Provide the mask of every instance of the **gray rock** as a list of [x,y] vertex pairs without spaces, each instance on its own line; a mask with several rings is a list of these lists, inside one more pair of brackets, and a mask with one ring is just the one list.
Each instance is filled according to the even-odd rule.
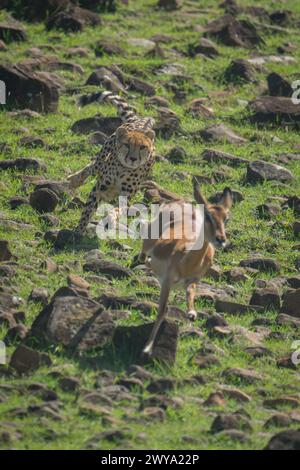
[[250,102],[248,106],[251,113],[251,121],[257,123],[264,123],[269,122],[277,124],[285,123],[294,124],[300,121],[300,104],[294,104],[290,98],[286,97],[266,96],[262,96]]
[[12,355],[9,366],[19,374],[24,374],[32,371],[37,369],[42,366],[47,366],[51,365],[51,359],[47,354],[36,351],[24,345],[19,345]]
[[280,308],[281,303],[280,298],[280,296],[277,290],[272,289],[268,288],[263,288],[261,289],[255,289],[252,294],[250,301],[250,305],[256,305],[261,306],[265,309],[273,309],[278,311]]
[[198,133],[204,141],[223,142],[227,142],[233,144],[239,144],[246,143],[248,140],[238,135],[232,130],[223,124],[218,124],[207,127]]
[[283,431],[273,436],[270,440],[265,449],[266,450],[300,450],[300,430],[286,430],[288,431]]
[[266,180],[266,181],[270,181],[275,180],[273,181],[287,182],[292,180],[293,176],[291,172],[285,168],[276,164],[270,163],[263,161],[260,160],[249,163],[247,169],[247,181],[253,184],[257,183],[261,183]]
[[283,298],[282,311],[282,312],[298,318],[300,318],[300,288],[286,293]]

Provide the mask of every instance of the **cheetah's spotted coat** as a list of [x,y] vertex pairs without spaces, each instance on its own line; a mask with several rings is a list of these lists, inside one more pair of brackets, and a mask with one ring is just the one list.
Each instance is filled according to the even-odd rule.
[[87,226],[101,201],[112,202],[119,196],[126,196],[128,201],[135,195],[143,181],[149,173],[155,161],[155,151],[154,146],[155,132],[153,131],[154,119],[150,118],[140,118],[132,107],[127,104],[122,98],[110,92],[96,93],[82,97],[80,101],[81,106],[97,101],[109,101],[116,105],[123,123],[116,131],[104,144],[101,152],[97,155],[96,160],[68,178],[70,188],[75,188],[83,184],[89,176],[97,176],[97,181],[89,196],[78,226],[76,232],[80,234],[85,234]]

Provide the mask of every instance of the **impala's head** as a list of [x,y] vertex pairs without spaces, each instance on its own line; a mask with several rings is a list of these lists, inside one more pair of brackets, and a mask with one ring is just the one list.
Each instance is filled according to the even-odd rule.
[[128,168],[135,169],[145,164],[153,151],[154,145],[155,132],[151,129],[144,131],[136,131],[127,129],[124,127],[119,127],[116,132],[116,149],[119,161],[124,166]]
[[228,187],[224,189],[218,204],[209,204],[201,192],[198,183],[194,182],[194,197],[197,203],[204,205],[204,239],[212,243],[217,248],[224,248],[226,244],[226,233],[225,228],[226,224],[229,219],[229,211],[233,202],[232,191]]

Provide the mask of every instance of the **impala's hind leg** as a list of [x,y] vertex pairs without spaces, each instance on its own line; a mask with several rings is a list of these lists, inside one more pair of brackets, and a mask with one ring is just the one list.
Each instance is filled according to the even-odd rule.
[[154,344],[161,325],[165,317],[167,310],[167,305],[170,292],[170,280],[165,280],[162,284],[159,303],[158,315],[149,339],[144,348],[143,354],[147,356],[151,356],[153,351]]

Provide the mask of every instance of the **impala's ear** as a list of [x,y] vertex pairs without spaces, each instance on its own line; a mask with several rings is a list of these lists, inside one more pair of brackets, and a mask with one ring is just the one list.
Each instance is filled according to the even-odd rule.
[[226,210],[230,210],[231,206],[232,208],[233,200],[233,195],[231,189],[228,187],[226,187],[223,191],[222,197],[221,197],[220,201],[220,205],[224,205],[223,206]]
[[207,205],[207,201],[203,195],[202,195],[199,184],[196,178],[194,178],[193,181],[194,197],[195,201],[199,204]]
[[149,130],[145,132],[145,135],[152,141],[154,141],[155,137],[155,131],[154,131],[150,129]]

